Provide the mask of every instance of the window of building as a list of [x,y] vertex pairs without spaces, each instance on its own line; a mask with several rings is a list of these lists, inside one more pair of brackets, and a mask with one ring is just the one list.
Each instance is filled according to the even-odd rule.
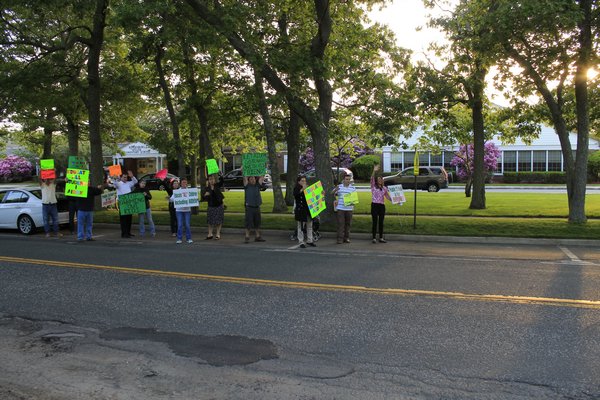
[[562,171],[562,155],[561,151],[557,150],[549,150],[548,153],[548,171]]
[[444,166],[446,170],[454,170],[454,166],[453,168],[450,164],[455,155],[455,153],[451,151],[445,151],[444,154],[444,159],[443,166]]
[[546,171],[546,151],[533,151],[533,171]]
[[404,152],[404,163],[403,168],[406,168],[414,166],[414,160],[415,152]]
[[435,166],[443,165],[442,164],[442,153],[436,154],[431,153],[430,156],[430,165]]
[[504,151],[503,154],[503,166],[504,164],[503,171],[505,172],[509,172],[516,171],[516,156],[517,152],[515,151]]
[[391,160],[391,171],[398,171],[402,169],[402,159],[403,153],[391,153],[390,162]]
[[419,153],[419,164],[427,166],[430,165],[429,162],[429,152],[421,152],[423,153]]
[[530,172],[531,170],[531,151],[518,151],[518,171],[521,172]]

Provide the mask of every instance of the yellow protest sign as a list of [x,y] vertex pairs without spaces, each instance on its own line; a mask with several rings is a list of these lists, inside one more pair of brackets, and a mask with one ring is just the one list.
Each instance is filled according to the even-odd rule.
[[344,195],[343,198],[344,205],[347,206],[355,205],[359,203],[358,194],[356,191],[354,191]]

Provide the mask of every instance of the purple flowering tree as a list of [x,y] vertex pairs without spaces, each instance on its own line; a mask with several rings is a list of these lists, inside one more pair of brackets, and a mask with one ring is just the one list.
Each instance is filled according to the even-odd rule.
[[31,163],[26,159],[22,157],[14,155],[10,155],[4,159],[0,160],[0,179],[8,181],[22,180],[31,176],[33,167]]
[[[460,179],[466,181],[465,191],[466,197],[470,197],[471,191],[472,181],[474,173],[474,148],[472,143],[468,145],[461,145],[459,150],[456,153],[450,164],[453,166],[457,167],[457,173]],[[491,173],[497,169],[497,161],[501,154],[500,150],[496,146],[493,142],[489,141],[485,143],[484,152],[484,167],[487,174]]]
[[[342,149],[335,154],[339,154],[331,157],[331,167],[349,168],[354,160],[355,159],[367,154],[373,154],[373,150],[367,146],[363,141],[354,141],[349,143],[352,148]],[[311,169],[315,168],[315,160],[312,148],[308,147],[304,153],[300,157],[299,163],[301,171],[305,172]]]

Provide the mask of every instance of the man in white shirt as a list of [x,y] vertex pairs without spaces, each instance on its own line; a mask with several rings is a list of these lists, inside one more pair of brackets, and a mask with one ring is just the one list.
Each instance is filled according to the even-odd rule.
[[50,220],[52,220],[52,229],[55,235],[59,237],[63,235],[59,232],[58,216],[56,192],[56,185],[54,179],[45,179],[41,181],[42,203],[43,220],[46,237],[50,237]]
[[[118,196],[124,195],[130,193],[138,181],[133,175],[132,171],[128,169],[127,174],[123,174],[119,177],[115,176],[111,178],[112,183],[116,190]],[[121,235],[122,238],[130,238],[134,236],[131,232],[132,219],[132,215],[120,215],[120,219]]]

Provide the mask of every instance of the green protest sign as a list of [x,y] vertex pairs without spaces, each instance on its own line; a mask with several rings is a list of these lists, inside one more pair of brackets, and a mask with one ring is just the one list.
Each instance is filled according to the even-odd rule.
[[80,197],[87,197],[89,177],[89,170],[73,169],[67,169],[65,191],[65,196]]
[[267,157],[267,153],[247,153],[243,154],[242,163],[244,176],[263,176],[266,171]]
[[312,219],[319,215],[322,211],[326,209],[326,205],[324,191],[321,182],[317,181],[316,183],[308,187],[304,191],[305,196]]
[[207,175],[218,174],[219,172],[219,168],[217,163],[215,159],[207,159],[206,162],[207,171]]
[[118,196],[118,200],[119,208],[120,215],[130,215],[144,213],[146,212],[145,202],[145,198],[143,193],[131,193],[123,195]]
[[55,168],[53,159],[41,159],[40,162],[40,168],[43,170],[50,170]]
[[356,191],[350,193],[348,193],[343,196],[343,202],[345,206],[349,206],[358,204],[359,202],[358,195]]
[[84,169],[82,170],[88,169],[88,164],[85,158],[84,157],[74,156],[69,156],[68,161],[68,168],[75,169]]

